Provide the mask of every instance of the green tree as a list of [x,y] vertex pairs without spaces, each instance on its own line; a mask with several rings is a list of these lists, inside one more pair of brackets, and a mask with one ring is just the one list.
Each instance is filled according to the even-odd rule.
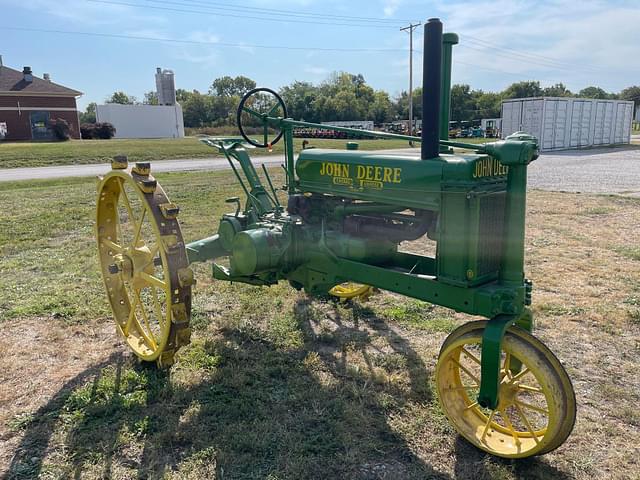
[[236,96],[210,96],[209,99],[211,111],[209,115],[209,120],[212,124],[217,126],[224,125],[231,125],[236,123],[236,110],[240,100],[240,97]]
[[475,116],[476,110],[474,96],[469,85],[465,84],[457,84],[452,86],[451,91],[451,102],[450,121],[457,121],[470,120]]
[[318,88],[318,93],[312,104],[311,108],[315,111],[319,121],[344,120],[365,120],[368,114],[370,105],[374,102],[375,92],[366,82],[362,74],[352,74],[345,72],[334,72]]
[[[408,119],[409,115],[409,110],[408,91],[402,91],[396,99],[394,106],[396,119]],[[413,106],[413,118],[418,119],[422,118],[422,87],[418,87],[413,90],[412,100]]]
[[543,96],[560,97],[567,97],[573,95],[571,91],[567,89],[567,87],[562,83],[557,83],[557,84],[547,87],[543,89]]
[[204,95],[194,90],[182,104],[184,124],[185,127],[200,127],[209,126],[213,120],[212,114],[213,110],[212,105],[212,97],[208,95]]
[[640,86],[631,86],[622,90],[619,95],[619,99],[633,101],[636,109],[640,106]]
[[578,97],[587,98],[601,99],[605,99],[609,98],[609,94],[601,88],[594,86],[589,86],[579,91],[577,95]]
[[88,123],[96,123],[96,109],[97,105],[96,102],[90,102],[87,106],[84,112],[80,113],[79,118],[81,124]]
[[512,84],[504,90],[502,95],[504,99],[521,98],[528,98],[542,96],[543,92],[539,81],[523,81],[521,82],[517,82]]
[[319,122],[319,117],[318,112],[313,108],[313,104],[319,94],[319,88],[308,82],[295,81],[290,85],[283,87],[279,92],[287,106],[288,114],[291,118],[313,122]]
[[367,116],[367,120],[373,120],[375,124],[380,124],[392,120],[393,114],[393,106],[391,101],[387,92],[381,90],[375,92],[373,100],[369,105]]
[[143,104],[152,105],[158,105],[159,103],[157,92],[153,91],[149,91],[144,94],[144,97]]
[[195,91],[195,90],[191,92],[187,90],[181,89],[177,89],[176,92],[176,98],[177,102],[182,104],[183,103],[187,101]]
[[137,103],[136,97],[127,94],[121,91],[116,91],[110,97],[105,100],[106,103],[119,104],[133,104]]
[[498,93],[490,92],[484,92],[480,90],[475,92],[476,115],[474,115],[474,119],[485,118],[499,118],[501,115],[502,96]]
[[228,76],[224,76],[214,80],[209,90],[209,95],[226,96],[228,97],[233,96],[241,96],[250,90],[256,88],[256,82],[248,77],[242,76],[236,76],[235,78]]

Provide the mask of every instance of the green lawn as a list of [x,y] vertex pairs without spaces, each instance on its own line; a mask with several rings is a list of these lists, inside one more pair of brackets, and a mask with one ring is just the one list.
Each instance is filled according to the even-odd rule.
[[[127,155],[131,161],[150,161],[166,159],[197,158],[217,155],[216,150],[203,144],[194,136],[180,139],[123,139],[101,140],[73,140],[65,142],[18,142],[0,143],[0,168],[31,167],[82,164],[91,164],[109,162],[114,155]],[[369,150],[401,148],[408,147],[408,142],[401,140],[357,140],[360,149]],[[345,149],[346,140],[310,139],[310,144],[319,148],[334,148]],[[283,141],[274,146],[272,154],[282,154]],[[294,139],[294,147],[298,152],[301,148],[302,139]],[[255,150],[261,155],[270,154],[264,149]],[[469,139],[473,144],[480,139]]]
[[[166,372],[138,363],[117,339],[98,270],[93,228],[95,201],[95,183],[87,178],[55,181],[0,183],[0,363],[0,476],[11,480],[40,478],[264,479],[562,479],[627,478],[639,469],[634,446],[640,443],[638,339],[640,335],[640,265],[636,251],[623,249],[640,221],[640,199],[534,192],[529,197],[527,272],[534,282],[535,331],[563,361],[575,383],[579,408],[578,425],[567,443],[555,452],[525,461],[504,461],[481,453],[456,435],[438,406],[432,383],[437,351],[449,331],[471,318],[445,309],[382,291],[363,305],[312,299],[282,283],[270,289],[212,281],[209,265],[194,265],[198,281],[194,295],[192,345],[181,350],[177,364]],[[158,174],[158,180],[181,209],[180,219],[186,241],[213,234],[218,215],[229,209],[223,198],[240,194],[230,171]],[[275,184],[283,181],[278,169],[272,169]]]

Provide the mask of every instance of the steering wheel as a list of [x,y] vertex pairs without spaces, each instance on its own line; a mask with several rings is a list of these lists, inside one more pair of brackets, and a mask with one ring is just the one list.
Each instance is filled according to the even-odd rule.
[[[269,133],[270,126],[267,117],[272,117],[280,108],[282,111],[282,118],[287,118],[287,112],[285,104],[282,98],[274,91],[268,88],[261,87],[250,90],[243,96],[237,110],[237,123],[240,133],[245,140],[252,145],[261,148],[265,148],[278,142],[283,134],[283,130],[271,127],[278,134],[271,140],[269,140],[270,131]],[[243,121],[243,113],[249,114],[250,119],[263,129],[263,143],[259,143],[247,135],[245,129],[248,125],[243,125],[249,120]],[[275,97],[275,102],[269,98],[271,96]]]

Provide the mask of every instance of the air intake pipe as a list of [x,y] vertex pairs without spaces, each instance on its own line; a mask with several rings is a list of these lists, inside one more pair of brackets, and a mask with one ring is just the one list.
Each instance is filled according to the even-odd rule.
[[424,33],[423,66],[422,127],[421,159],[426,160],[438,157],[439,151],[440,124],[442,75],[442,59],[443,29],[441,21],[436,18],[431,18],[425,25]]

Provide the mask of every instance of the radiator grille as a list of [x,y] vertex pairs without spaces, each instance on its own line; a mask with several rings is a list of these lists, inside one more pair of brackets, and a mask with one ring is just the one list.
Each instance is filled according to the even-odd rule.
[[480,214],[479,225],[477,267],[477,274],[479,277],[499,271],[503,247],[504,227],[505,206],[506,192],[487,195],[480,198],[479,207]]

